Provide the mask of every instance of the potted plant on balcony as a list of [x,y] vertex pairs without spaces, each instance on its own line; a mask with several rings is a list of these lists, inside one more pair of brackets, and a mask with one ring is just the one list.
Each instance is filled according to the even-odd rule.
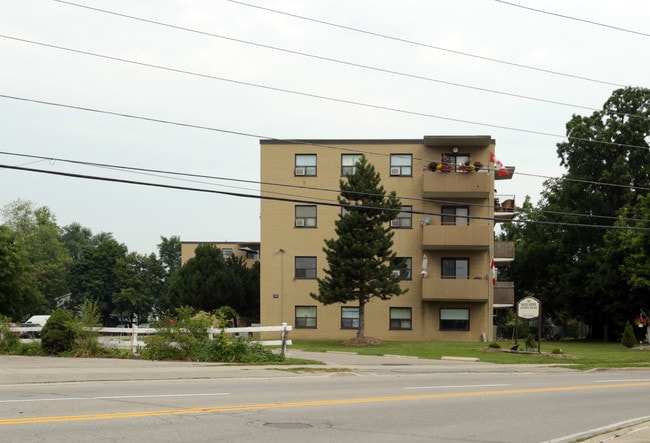
[[449,172],[451,171],[451,167],[450,163],[433,161],[428,164],[428,169],[432,171]]

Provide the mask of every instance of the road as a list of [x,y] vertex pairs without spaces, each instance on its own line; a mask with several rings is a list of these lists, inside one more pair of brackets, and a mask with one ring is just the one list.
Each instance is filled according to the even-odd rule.
[[434,361],[397,358],[315,354],[306,356],[327,361],[328,366],[315,366],[303,371],[288,371],[284,368],[238,367],[192,363],[172,363],[89,359],[85,360],[9,357],[0,358],[0,433],[3,441],[53,442],[132,441],[324,442],[337,441],[374,442],[514,442],[572,441],[567,437],[612,424],[650,415],[650,370],[580,372],[540,365],[494,365],[485,363]]

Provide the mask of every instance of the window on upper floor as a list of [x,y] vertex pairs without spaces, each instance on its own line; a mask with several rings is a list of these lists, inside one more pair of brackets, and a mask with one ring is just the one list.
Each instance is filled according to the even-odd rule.
[[469,224],[469,206],[442,206],[441,211],[441,225],[450,225],[465,226]]
[[358,329],[359,325],[359,307],[352,307],[342,306],[341,309],[341,329]]
[[356,164],[361,158],[363,154],[341,154],[341,176],[345,176],[353,174],[356,170]]
[[442,158],[442,162],[451,165],[453,171],[463,170],[458,167],[463,167],[470,162],[470,157],[468,154],[460,153],[445,153]]
[[392,330],[412,330],[412,309],[405,307],[390,307],[390,323],[389,328]]
[[295,176],[317,176],[317,158],[316,154],[296,154],[295,157],[295,171],[294,169]]
[[317,306],[295,306],[295,328],[317,328]]
[[391,261],[391,264],[394,268],[393,272],[395,276],[396,276],[403,280],[407,280],[412,279],[412,257],[397,257]]
[[391,228],[412,228],[412,206],[402,206],[400,211],[395,219],[390,222]]
[[222,255],[224,258],[228,258],[233,256],[234,255],[233,250],[232,248],[222,248],[221,251],[222,251]]
[[316,271],[317,261],[316,257],[308,257],[300,256],[295,258],[295,275],[294,273],[296,279],[315,279],[317,273]]
[[440,330],[447,331],[468,331],[470,326],[469,321],[469,309],[463,308],[464,309],[441,308],[440,311]]
[[391,154],[390,159],[390,176],[412,176],[412,154]]
[[469,278],[469,258],[442,258],[441,263],[441,277],[444,279],[465,279]]
[[317,205],[295,205],[295,227],[301,228],[306,227],[314,228],[317,227]]

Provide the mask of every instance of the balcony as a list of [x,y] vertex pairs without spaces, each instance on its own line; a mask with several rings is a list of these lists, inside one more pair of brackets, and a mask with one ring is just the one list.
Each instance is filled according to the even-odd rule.
[[479,277],[470,279],[443,279],[434,277],[422,279],[422,301],[453,301],[476,302],[487,302],[489,291],[488,280]]
[[488,198],[490,191],[490,174],[483,171],[473,172],[457,172],[453,171],[448,173],[437,171],[425,170],[423,173],[423,198]]
[[489,225],[424,225],[422,231],[422,241],[423,249],[436,250],[488,250],[493,233]]
[[494,202],[494,214],[495,222],[501,222],[511,220],[514,216],[516,212],[515,201],[515,195],[495,195]]
[[494,242],[494,257],[495,266],[506,266],[510,264],[514,261],[515,255],[515,245],[514,241],[500,241],[498,240]]
[[510,307],[514,306],[514,282],[504,281],[498,281],[496,286],[494,288],[494,296],[493,303],[495,308],[501,308]]

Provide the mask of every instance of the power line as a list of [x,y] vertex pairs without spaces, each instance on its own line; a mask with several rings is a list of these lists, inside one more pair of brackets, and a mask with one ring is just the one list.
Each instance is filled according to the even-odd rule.
[[[531,96],[458,83],[424,76],[347,61],[270,45],[222,35],[140,17],[63,1],[55,0],[59,2],[129,19],[156,25],[221,39],[243,44],[300,56],[328,62],[340,64],[378,72],[457,87],[533,101],[594,111],[598,109],[588,106],[574,104]],[[72,49],[0,34],[0,37],[12,39],[23,42],[91,55],[98,55]]]
[[[323,191],[335,193],[339,193],[341,189],[336,189],[279,183],[250,180],[173,171],[127,166],[76,160],[46,156],[16,153],[4,151],[0,151],[0,155],[4,155],[34,159],[38,159],[40,161],[61,162],[79,165],[103,168],[124,172],[125,171],[144,174],[161,178],[172,178],[176,180],[182,180],[177,176],[206,179],[237,182],[250,184],[289,188],[293,189]],[[590,214],[574,213],[544,210],[537,210],[537,212],[558,215],[619,220],[619,217]],[[402,201],[433,202],[444,204],[457,204],[458,202],[452,200],[440,199],[428,199],[398,196]],[[183,180],[198,183],[225,187],[236,188],[235,187],[191,180]],[[479,207],[489,207],[483,204],[463,202],[464,205]],[[627,218],[622,219],[629,222],[646,221],[642,219]],[[296,196],[292,194],[270,191],[268,192],[277,195]],[[650,188],[642,188],[642,189],[650,191]],[[241,189],[252,190],[249,188],[238,188]],[[327,201],[326,199],[318,199],[320,200]],[[599,182],[590,182],[597,184]]]
[[[248,198],[292,203],[311,204],[334,207],[348,207],[352,209],[376,209],[376,207],[355,205],[346,205],[338,203],[323,201],[319,202],[312,200],[278,197],[263,195],[257,195],[179,186],[157,183],[152,183],[130,180],[65,172],[53,171],[0,164],[0,168],[28,172],[38,173],[72,178],[151,187],[176,190],[198,192],[244,198]],[[650,228],[637,227],[631,226],[617,226],[574,223],[557,222],[534,220],[517,220],[512,223],[528,223],[570,227],[592,228],[620,230],[643,231],[650,231]],[[496,219],[492,217],[472,216],[467,215],[462,218],[488,220],[495,221]],[[416,211],[399,211],[413,214],[426,215],[445,215],[428,212]]]
[[[543,68],[508,61],[445,48],[415,41],[361,29],[313,18],[308,17],[247,3],[235,0],[227,0],[229,2],[273,13],[287,16],[302,20],[308,21],[342,29],[355,32],[400,42],[408,44],[437,50],[464,56],[492,62],[545,73],[596,83],[619,87],[626,87],[627,85],[608,81],[600,80],[583,76],[561,72]],[[64,3],[70,3],[60,0],[54,0]]]
[[558,17],[566,19],[585,23],[610,29],[623,32],[630,33],[646,37],[650,37],[650,34],[629,29],[593,21],[570,16],[534,8],[502,0],[494,0],[497,2],[510,6],[532,11],[539,13]]

